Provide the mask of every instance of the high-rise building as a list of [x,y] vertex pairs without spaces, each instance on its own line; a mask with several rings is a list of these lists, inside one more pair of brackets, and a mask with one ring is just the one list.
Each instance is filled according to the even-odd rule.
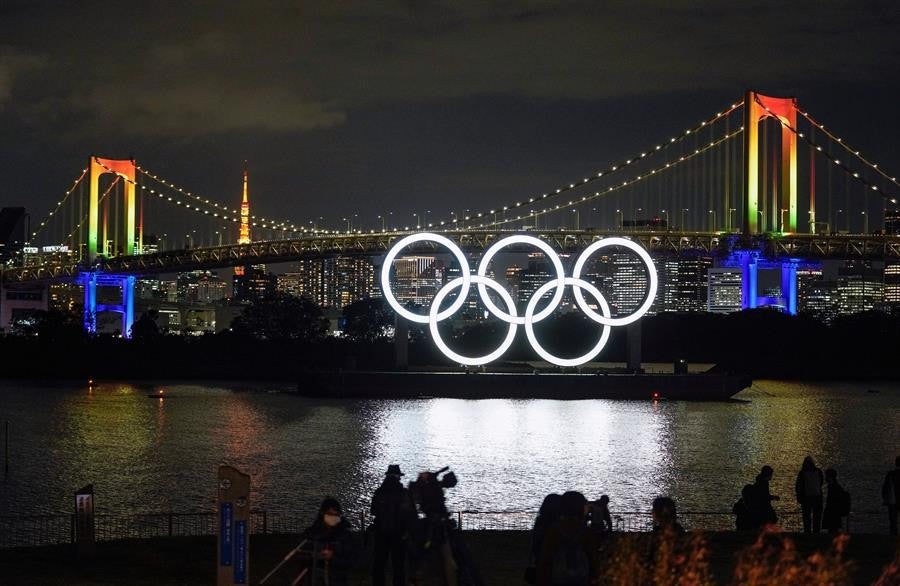
[[884,303],[891,308],[892,312],[896,312],[900,307],[900,262],[895,261],[891,262],[886,262],[883,273],[884,291]]
[[647,269],[640,257],[630,252],[622,251],[616,251],[609,254],[612,281],[609,301],[612,317],[628,315],[636,311],[646,298],[648,287]]
[[394,269],[392,283],[394,296],[401,304],[409,302],[418,305],[428,305],[444,282],[446,271],[443,261],[431,256],[408,256],[393,260]]
[[816,280],[808,283],[802,295],[798,300],[798,312],[812,317],[825,323],[830,323],[837,315],[839,311],[839,304],[838,285],[836,281]]
[[276,276],[264,270],[254,266],[246,267],[242,274],[235,274],[233,278],[233,300],[242,303],[250,303],[259,301],[274,294],[276,285]]
[[852,261],[839,270],[837,282],[838,310],[840,314],[852,314],[874,309],[884,301],[884,289],[883,272],[872,268],[871,262],[865,261]]
[[368,259],[355,257],[339,257],[332,259],[326,259],[332,266],[331,272],[333,283],[331,288],[332,294],[329,305],[338,308],[343,308],[357,301],[370,297],[374,288],[375,278],[375,272],[374,267]]
[[196,270],[178,274],[176,278],[177,288],[177,301],[187,303],[199,303],[208,304],[221,302],[227,298],[227,284],[219,279],[218,274],[212,271]]
[[515,264],[508,266],[505,272],[506,284],[507,291],[509,292],[511,297],[515,300],[517,300],[519,295],[519,290],[522,279],[523,268]]
[[0,210],[0,261],[7,260],[17,253],[21,252],[28,238],[30,217],[24,207],[5,207]]
[[330,257],[332,258],[306,259],[297,262],[297,271],[278,275],[277,280],[277,290],[294,296],[307,298],[321,307],[343,308],[359,300],[373,296],[375,272],[374,267],[368,259],[352,257]]
[[299,272],[290,272],[280,274],[276,276],[276,291],[285,294],[297,297],[303,297],[305,290],[305,282],[304,275]]
[[[552,265],[547,261],[545,254],[538,251],[528,254],[528,263],[525,269],[521,270],[518,291],[517,302],[523,312],[528,302],[539,288],[547,282],[554,278]],[[554,291],[550,290],[543,298],[548,299],[552,297]]]
[[693,312],[706,311],[708,307],[708,289],[709,283],[707,273],[712,266],[712,258],[703,256],[677,258],[655,263],[660,269],[660,290],[657,294],[657,308],[667,312]]
[[708,294],[707,311],[715,313],[729,313],[742,310],[742,272],[740,268],[719,267],[721,268],[709,268],[707,272]]

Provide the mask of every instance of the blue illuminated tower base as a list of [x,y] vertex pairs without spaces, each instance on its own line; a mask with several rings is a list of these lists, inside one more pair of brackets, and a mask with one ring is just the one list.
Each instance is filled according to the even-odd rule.
[[[771,261],[760,258],[759,251],[736,251],[725,265],[740,267],[742,274],[742,309],[752,309],[760,307],[781,307],[785,313],[796,315],[798,311],[798,298],[797,273],[800,263],[798,259],[784,259]],[[758,295],[758,272],[760,268],[767,270],[781,270],[781,293],[780,297]]]
[[[121,314],[121,331],[123,337],[130,339],[132,334],[131,330],[134,322],[134,292],[136,277],[132,275],[105,274],[97,271],[79,274],[78,283],[84,285],[84,327],[87,332],[93,334],[97,332],[97,314],[104,312],[115,312]],[[97,304],[97,290],[98,286],[103,287],[118,287],[121,291],[121,304]]]

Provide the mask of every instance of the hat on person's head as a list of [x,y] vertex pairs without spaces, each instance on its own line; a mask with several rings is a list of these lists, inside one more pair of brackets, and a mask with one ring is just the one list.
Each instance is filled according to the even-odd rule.
[[338,500],[337,500],[332,497],[326,497],[322,502],[320,506],[320,512],[324,512],[328,510],[334,510],[341,514],[342,514],[342,508]]
[[392,464],[388,466],[387,471],[385,475],[389,475],[404,476],[398,464]]

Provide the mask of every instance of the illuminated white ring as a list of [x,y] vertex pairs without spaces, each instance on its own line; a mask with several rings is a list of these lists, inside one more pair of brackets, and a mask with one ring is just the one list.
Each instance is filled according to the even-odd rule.
[[453,241],[441,235],[432,233],[417,233],[403,238],[394,245],[384,259],[381,272],[381,284],[384,297],[392,308],[403,317],[416,323],[429,323],[429,317],[411,312],[402,306],[395,298],[390,288],[390,273],[393,261],[404,248],[416,242],[427,241],[435,242],[448,248],[458,261],[461,271],[462,289],[459,296],[445,311],[438,313],[437,317],[438,321],[444,320],[457,311],[464,303],[469,291],[471,276],[468,261],[463,252]]
[[[513,244],[528,244],[538,248],[552,261],[557,277],[555,281],[556,290],[550,303],[541,311],[532,317],[532,321],[536,322],[544,319],[554,312],[563,298],[564,290],[565,270],[559,257],[550,245],[536,237],[525,235],[511,235],[496,242],[484,253],[477,270],[478,276],[485,277],[490,262],[499,250]],[[489,298],[484,284],[478,283],[478,289],[481,299],[487,310],[502,321],[521,325],[525,324],[525,317],[517,317],[513,314],[503,312]]]
[[594,242],[579,255],[573,270],[573,277],[579,280],[583,268],[588,258],[597,251],[605,247],[614,246],[620,246],[635,252],[647,267],[648,281],[648,290],[646,298],[640,307],[634,312],[624,317],[612,318],[607,315],[601,316],[588,306],[584,299],[579,287],[574,287],[574,297],[579,308],[591,319],[604,325],[613,326],[621,326],[635,322],[649,310],[656,296],[658,285],[658,279],[653,260],[644,248],[632,241],[621,237],[610,237]]
[[[450,349],[442,339],[438,330],[437,323],[441,320],[439,310],[440,304],[451,291],[460,286],[465,287],[468,280],[464,277],[459,277],[449,282],[437,292],[430,308],[428,318],[429,328],[434,342],[438,348],[444,355],[460,364],[471,366],[477,366],[491,362],[504,354],[513,343],[517,328],[516,323],[509,323],[509,329],[506,337],[499,347],[489,354],[479,357],[469,357],[461,355]],[[510,294],[494,280],[481,276],[471,276],[471,281],[479,284],[483,284],[495,290],[501,297],[506,304],[512,316],[516,313],[515,304]],[[466,299],[461,290],[457,301]],[[483,295],[482,300],[487,298]]]
[[[570,359],[560,358],[548,352],[540,345],[534,332],[532,314],[539,300],[555,283],[551,281],[541,286],[529,300],[525,310],[525,332],[530,344],[537,354],[546,361],[558,366],[567,367],[578,366],[590,361],[600,353],[608,341],[612,326],[603,323],[603,330],[599,341],[592,349],[582,356]],[[580,279],[569,277],[564,278],[566,285],[572,285],[575,292],[583,288],[596,298],[606,321],[610,318],[611,313],[608,304],[598,289],[589,283]],[[595,321],[599,321],[589,314],[588,316]],[[593,315],[598,315],[592,311]]]

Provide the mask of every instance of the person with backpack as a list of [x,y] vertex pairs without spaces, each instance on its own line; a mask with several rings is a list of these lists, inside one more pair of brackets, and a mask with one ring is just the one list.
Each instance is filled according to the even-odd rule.
[[895,469],[888,471],[885,477],[882,487],[882,495],[883,503],[887,506],[890,530],[890,534],[895,536],[898,535],[898,503],[900,503],[900,455],[895,458]]
[[390,464],[382,484],[374,491],[370,511],[374,518],[372,530],[374,541],[374,558],[372,570],[372,586],[383,586],[385,582],[385,572],[389,556],[392,563],[392,582],[394,586],[406,586],[406,558],[408,539],[417,518],[414,505],[410,493],[401,483],[402,472],[398,464]]
[[735,516],[735,525],[737,531],[744,531],[756,529],[758,525],[756,521],[752,507],[754,485],[750,484],[746,484],[742,489],[741,498],[733,504],[732,512]]
[[836,470],[830,468],[826,470],[825,475],[827,494],[823,516],[823,527],[830,533],[837,533],[841,531],[843,526],[843,519],[849,515],[850,511],[850,494],[838,483]]
[[587,510],[587,501],[581,492],[570,491],[563,494],[561,500],[560,519],[548,529],[543,541],[540,555],[537,563],[536,586],[589,586],[597,583],[600,577],[600,544],[595,534],[588,528],[586,520]]
[[801,506],[804,533],[820,533],[823,507],[823,494],[824,476],[822,470],[816,466],[812,456],[806,456],[795,481],[795,493],[797,501]]

